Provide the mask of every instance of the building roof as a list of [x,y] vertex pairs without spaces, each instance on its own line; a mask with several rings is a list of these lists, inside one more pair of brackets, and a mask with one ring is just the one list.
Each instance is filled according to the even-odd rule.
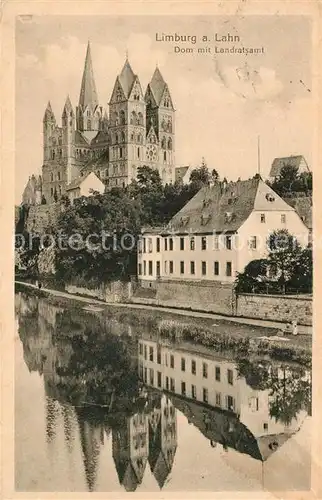
[[127,98],[128,98],[132,89],[136,76],[133,71],[129,62],[127,58],[125,62],[119,77],[119,80],[126,97]]
[[175,170],[175,181],[179,181],[179,180],[183,179],[183,178],[189,169],[189,166],[183,166],[179,167],[176,167]]
[[293,156],[277,158],[274,159],[271,168],[269,176],[271,177],[275,177],[279,176],[283,167],[287,165],[288,166],[299,168],[300,164],[304,161],[304,162],[309,172],[309,169],[307,163],[305,159],[302,155],[296,155],[298,156]]
[[294,208],[295,210],[301,218],[305,225],[311,230],[313,226],[312,215],[312,198],[309,196],[304,196],[302,197],[283,197],[284,201]]
[[66,191],[70,191],[74,189],[77,189],[92,172],[88,172],[85,176],[76,178],[72,181],[66,187]]
[[236,232],[251,214],[253,210],[288,210],[292,210],[260,177],[247,180],[227,183],[219,182],[210,187],[204,187],[172,218],[168,225],[168,230],[180,232],[193,232],[198,233],[221,232],[225,231],[230,232]]
[[149,84],[154,97],[157,105],[161,105],[160,104],[166,84],[160,71],[158,67],[155,70],[151,80],[150,84]]
[[88,41],[85,63],[82,80],[79,101],[79,106],[83,108],[83,109],[89,106],[93,109],[98,105],[98,99],[96,87],[94,77],[91,54],[90,44]]

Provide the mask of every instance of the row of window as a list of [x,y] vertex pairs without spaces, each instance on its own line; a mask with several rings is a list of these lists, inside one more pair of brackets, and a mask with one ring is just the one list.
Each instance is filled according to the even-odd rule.
[[[138,264],[138,276],[144,276],[148,275],[153,276],[153,261],[149,260],[148,262],[144,260],[142,267],[142,262]],[[169,261],[165,260],[164,263],[164,275],[174,274],[174,261]],[[220,276],[220,261],[214,261],[213,266],[213,276]],[[230,277],[232,276],[232,261],[226,261],[225,276]],[[201,261],[201,275],[204,276],[208,275],[207,262],[205,261]],[[190,261],[190,275],[196,275],[196,265],[195,261]],[[185,261],[179,261],[180,269],[180,274],[183,275],[187,273],[185,266]],[[160,261],[156,261],[156,276],[160,277],[161,271],[161,266]]]
[[[149,370],[149,378],[148,375],[148,370],[145,366],[144,370],[141,364],[139,370],[139,375],[142,380],[146,383],[154,387],[154,371],[151,367]],[[176,382],[174,378],[166,376],[165,379],[165,389],[171,392],[176,393]],[[234,411],[235,409],[235,402],[234,398],[230,395],[226,395],[225,400],[225,406],[227,410]],[[222,396],[221,392],[215,391],[215,403],[217,407],[222,407]],[[202,401],[208,404],[209,398],[209,389],[204,387],[202,389]],[[156,386],[161,389],[162,387],[162,373],[159,371],[157,371],[157,375]],[[191,398],[197,400],[197,388],[195,384],[191,384]],[[187,394],[187,385],[185,381],[181,381],[181,395],[186,396]]]
[[[145,360],[154,361],[154,350],[153,346],[149,346],[149,353],[146,343],[144,346],[140,342],[139,349],[140,355],[143,356]],[[202,372],[203,378],[208,378],[208,362],[202,362]],[[231,385],[233,385],[233,370],[228,368],[227,371],[227,382]],[[215,370],[215,377],[216,381],[221,381],[221,367],[216,365]],[[196,360],[191,360],[191,373],[195,376],[197,373],[197,364]],[[175,369],[175,362],[174,355],[170,353],[170,360],[169,364],[170,368]],[[186,359],[183,357],[181,357],[181,371],[186,372]],[[159,364],[161,364],[161,352],[160,348],[157,348],[156,361]],[[165,366],[168,366],[168,356],[166,353],[165,358]]]
[[[142,238],[141,242],[140,240],[139,252],[146,253],[153,253],[153,242],[152,238]],[[164,251],[174,251],[174,239],[171,237],[167,238],[163,238],[164,246]],[[224,238],[224,248],[231,250],[232,248],[232,236],[227,234]],[[200,250],[208,250],[208,241],[207,236],[202,236],[200,240]],[[183,237],[180,237],[179,242],[179,247],[181,251],[186,251],[187,238]],[[189,237],[188,247],[193,251],[196,250],[196,240],[194,236]],[[221,241],[219,236],[214,236],[214,250],[219,250],[221,246]],[[156,252],[161,252],[160,237],[156,237]]]
[[[266,223],[266,215],[263,213],[261,213],[260,216],[260,222],[262,223]],[[281,214],[281,223],[284,224],[286,223],[286,214]]]
[[[55,180],[59,181],[63,179],[62,178],[61,172],[57,172],[57,179]],[[50,181],[53,182],[54,180],[54,174],[52,171],[50,174]]]

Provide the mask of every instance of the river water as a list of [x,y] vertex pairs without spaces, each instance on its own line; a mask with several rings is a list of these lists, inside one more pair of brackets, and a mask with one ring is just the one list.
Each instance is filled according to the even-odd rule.
[[175,344],[160,338],[155,331],[134,318],[115,318],[112,313],[78,304],[66,304],[45,296],[36,296],[29,292],[16,292],[15,392],[15,482],[17,491],[105,492],[212,491],[310,490],[310,396],[311,373],[302,367],[264,360],[237,359],[201,347],[183,343]]

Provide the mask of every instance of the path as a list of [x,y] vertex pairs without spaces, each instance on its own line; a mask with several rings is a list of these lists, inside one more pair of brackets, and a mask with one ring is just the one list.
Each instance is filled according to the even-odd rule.
[[[189,317],[200,318],[206,318],[216,320],[220,320],[233,322],[241,324],[266,328],[271,328],[277,330],[283,329],[285,327],[285,323],[258,319],[242,318],[240,317],[228,316],[212,313],[207,313],[174,308],[153,306],[133,303],[108,303],[98,299],[85,297],[64,292],[53,289],[41,288],[41,290],[56,296],[72,299],[86,303],[120,307],[135,309],[153,310],[167,312]],[[302,335],[312,335],[312,327],[308,326],[298,325],[298,333]],[[15,283],[39,290],[36,285],[29,283],[19,281],[15,281]]]

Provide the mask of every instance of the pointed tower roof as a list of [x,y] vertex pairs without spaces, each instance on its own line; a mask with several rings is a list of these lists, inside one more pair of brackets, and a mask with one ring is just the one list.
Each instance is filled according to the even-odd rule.
[[93,70],[91,54],[90,42],[88,42],[85,63],[83,75],[82,80],[79,100],[79,104],[83,109],[87,106],[91,106],[93,110],[98,104],[98,99]]
[[65,113],[69,114],[71,110],[74,115],[74,113],[73,108],[71,103],[69,95],[67,95],[67,96],[64,107],[63,112],[63,116]]
[[152,78],[150,84],[149,84],[157,104],[158,105],[160,104],[164,90],[166,86],[166,83],[158,67],[156,67]]
[[119,76],[119,80],[126,97],[128,98],[134,83],[136,77],[127,58],[126,59],[126,60]]
[[45,111],[43,121],[50,119],[55,119],[54,114],[52,110],[51,104],[49,100]]

